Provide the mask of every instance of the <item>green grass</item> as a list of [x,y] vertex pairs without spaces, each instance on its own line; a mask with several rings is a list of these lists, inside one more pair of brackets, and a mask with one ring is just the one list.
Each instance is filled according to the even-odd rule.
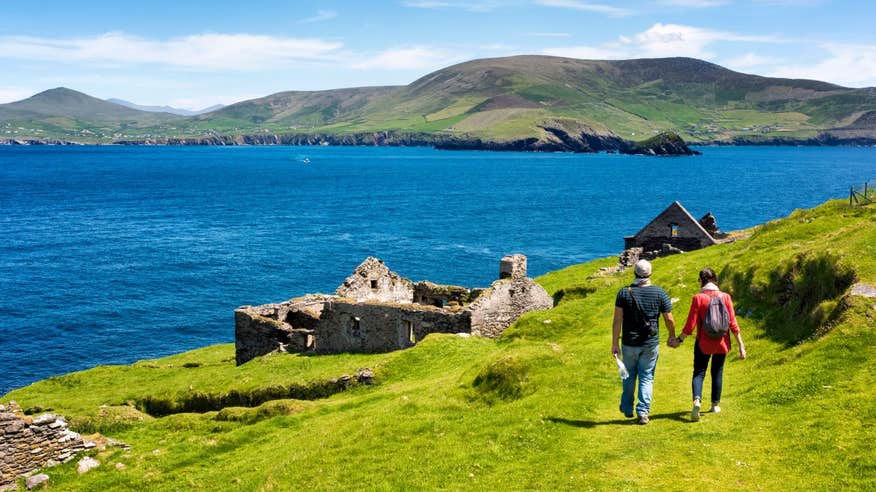
[[[755,228],[750,238],[654,261],[654,281],[680,300],[673,311],[680,326],[697,289],[696,273],[706,265],[718,270],[722,286],[734,295],[749,356],[744,362],[731,353],[725,371],[724,413],[704,415],[699,423],[688,422],[692,346],[674,350],[663,347],[656,375],[651,425],[635,426],[617,411],[621,385],[610,355],[610,325],[615,293],[631,275],[599,272],[616,261],[613,257],[573,266],[536,279],[560,302],[554,309],[525,315],[498,340],[432,335],[412,349],[386,354],[345,354],[330,356],[271,355],[234,367],[232,345],[216,346],[124,367],[101,367],[39,382],[6,395],[26,408],[39,406],[70,417],[72,426],[86,432],[99,431],[133,445],[131,451],[113,450],[96,453],[103,466],[89,474],[78,476],[72,463],[48,470],[55,488],[66,490],[285,490],[329,489],[576,490],[828,490],[871,490],[876,483],[874,377],[870,366],[876,355],[876,300],[847,296],[850,281],[876,283],[876,207],[850,209],[839,200]],[[149,396],[182,400],[193,393],[216,394],[335,379],[365,366],[375,370],[375,385],[358,385],[326,398],[307,400],[276,399],[254,408],[235,406],[216,411],[152,417],[127,404]]]

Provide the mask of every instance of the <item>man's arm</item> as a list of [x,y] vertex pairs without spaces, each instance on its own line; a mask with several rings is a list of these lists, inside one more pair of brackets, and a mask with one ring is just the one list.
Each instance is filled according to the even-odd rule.
[[623,308],[615,306],[612,328],[612,356],[616,355],[620,352],[619,345],[618,341],[620,336],[623,322]]
[[667,344],[672,347],[675,343],[675,339],[676,337],[675,332],[676,328],[673,316],[671,312],[664,312],[663,316],[668,332]]

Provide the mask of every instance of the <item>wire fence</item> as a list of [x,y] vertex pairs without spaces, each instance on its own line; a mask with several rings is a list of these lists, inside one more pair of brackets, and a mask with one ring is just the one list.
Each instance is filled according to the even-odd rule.
[[872,180],[859,186],[851,186],[850,188],[849,203],[851,207],[861,206],[876,202],[876,180]]

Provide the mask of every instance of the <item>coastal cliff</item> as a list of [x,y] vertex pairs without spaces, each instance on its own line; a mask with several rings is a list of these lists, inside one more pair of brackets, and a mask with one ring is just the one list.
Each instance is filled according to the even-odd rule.
[[[221,146],[256,145],[335,146],[433,147],[442,150],[530,151],[541,152],[564,152],[585,153],[608,152],[661,156],[680,155],[699,155],[697,151],[692,150],[678,135],[670,132],[660,134],[643,142],[633,142],[622,139],[612,134],[606,135],[590,134],[583,132],[571,133],[563,128],[544,126],[547,138],[535,137],[505,141],[484,139],[472,137],[401,132],[367,132],[352,134],[338,134],[324,133],[300,134],[215,135],[202,137],[170,138],[157,138],[113,141],[111,145]],[[0,139],[0,145],[82,145],[75,142],[52,139]]]

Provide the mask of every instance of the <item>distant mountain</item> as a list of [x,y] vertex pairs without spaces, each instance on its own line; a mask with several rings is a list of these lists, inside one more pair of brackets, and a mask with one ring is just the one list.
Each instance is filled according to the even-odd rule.
[[143,135],[142,128],[152,128],[148,134],[159,131],[165,133],[168,127],[163,126],[182,117],[166,113],[152,113],[129,108],[102,100],[77,91],[65,88],[55,88],[37,94],[24,100],[6,104],[0,104],[0,139],[58,140],[80,142],[107,142],[128,134],[128,130],[134,130],[136,134]]
[[62,117],[87,121],[108,121],[137,120],[147,117],[152,119],[163,118],[162,114],[153,114],[105,101],[74,90],[61,87],[44,91],[24,100],[0,105],[0,120],[15,118],[32,117],[40,118],[49,117]]
[[224,105],[218,104],[199,110],[195,111],[167,106],[155,106],[141,105],[127,101],[115,98],[111,98],[106,100],[108,102],[124,106],[130,108],[148,112],[161,112],[184,116],[195,116],[217,110],[226,106]]
[[406,86],[366,88],[308,92],[286,92],[239,103],[200,117],[199,121],[212,122],[222,128],[269,127],[300,131],[362,132],[390,130],[445,133],[491,139],[553,138],[547,127],[641,140],[665,130],[673,130],[694,141],[730,141],[734,138],[762,139],[771,138],[803,139],[816,137],[822,132],[849,126],[869,111],[876,110],[876,91],[869,89],[851,89],[820,81],[763,77],[736,72],[705,61],[688,58],[672,58],[607,61],[583,60],[545,56],[517,56],[469,61],[433,72]]
[[34,132],[25,124],[18,125],[20,134],[64,138],[81,135],[80,127],[102,122],[101,141],[133,141],[203,143],[282,143],[419,144],[439,141],[451,148],[541,149],[574,148],[603,148],[606,143],[622,140],[644,141],[661,132],[674,131],[693,143],[876,143],[876,89],[853,89],[819,81],[763,77],[732,71],[715,64],[691,58],[671,58],[601,61],[542,56],[518,56],[468,61],[433,72],[405,86],[366,87],[318,91],[288,91],[234,104],[204,114],[182,117],[164,113],[140,112],[65,89],[54,89],[17,103],[0,106],[0,138],[10,131],[10,115],[18,122],[45,122],[51,115],[77,119],[77,123]]

